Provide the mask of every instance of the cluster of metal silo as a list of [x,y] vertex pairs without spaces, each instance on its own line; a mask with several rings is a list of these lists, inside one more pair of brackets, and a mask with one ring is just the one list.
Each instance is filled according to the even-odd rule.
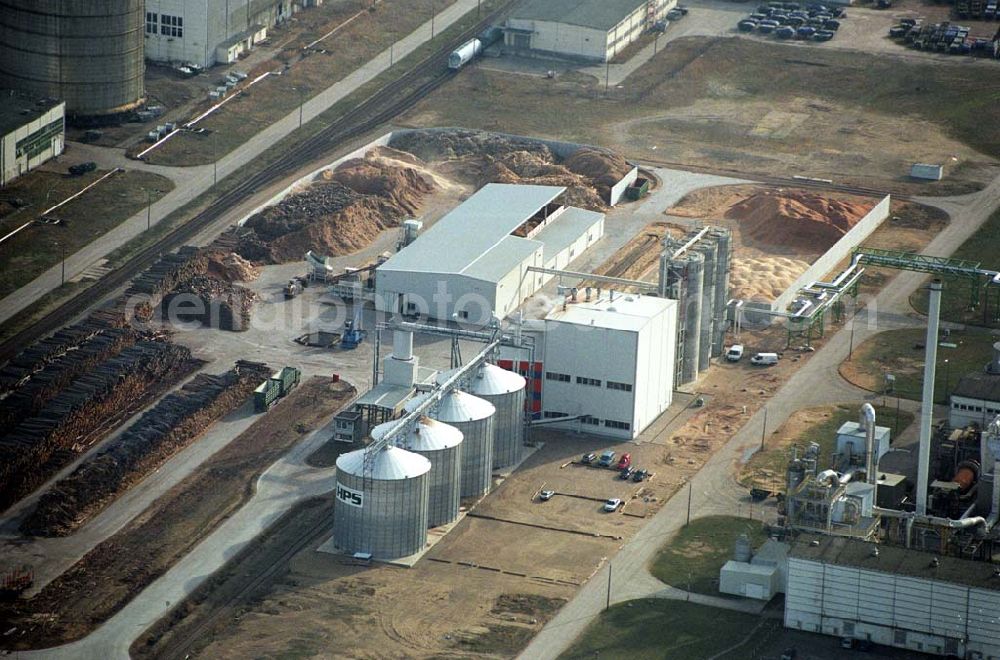
[[[526,390],[526,379],[519,374],[486,362],[462,380],[461,386],[463,390],[492,404],[496,410],[493,426],[494,432],[492,468],[497,469],[516,465],[520,459],[524,440],[524,413]],[[446,372],[439,375],[438,384],[449,378],[453,372]]]
[[4,0],[0,5],[0,86],[21,90],[38,96],[64,100],[69,117],[97,117],[116,114],[133,109],[143,101],[144,93],[144,0]]
[[360,450],[341,455],[336,462],[337,471],[335,497],[334,539],[338,548],[348,553],[369,553],[377,559],[394,559],[414,554],[425,546],[428,525],[431,463],[427,458],[394,446],[386,446],[370,455],[366,471],[366,450]]
[[[461,468],[461,445],[464,437],[455,427],[426,417],[421,417],[414,425],[394,438],[394,445],[430,460],[431,468],[428,476],[429,482],[428,527],[434,527],[452,522],[458,518],[460,502]],[[391,421],[375,427],[370,434],[374,442],[380,440],[400,421]]]
[[709,367],[711,358],[722,354],[726,325],[726,313],[729,291],[729,276],[731,268],[731,232],[724,228],[711,227],[704,231],[700,230],[680,239],[666,239],[660,261],[660,294],[678,301],[679,314],[678,319],[676,385],[694,381],[700,372]]
[[[489,492],[492,480],[492,467],[495,407],[487,401],[458,390],[451,390],[427,412],[429,417],[454,427],[462,433],[463,439],[461,446],[461,497],[479,497]],[[422,399],[418,397],[409,402],[406,407],[408,412],[413,410]]]

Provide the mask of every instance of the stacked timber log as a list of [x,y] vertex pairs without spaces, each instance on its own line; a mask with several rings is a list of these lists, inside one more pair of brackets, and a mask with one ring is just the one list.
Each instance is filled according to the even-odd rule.
[[23,523],[21,528],[24,533],[41,536],[62,536],[70,534],[128,487],[159,466],[201,434],[210,424],[240,406],[260,383],[270,375],[270,369],[264,363],[239,361],[234,369],[219,375],[200,374],[178,391],[168,395],[94,457],[84,462],[69,476],[59,481],[40,498],[37,508]]
[[125,299],[134,311],[135,317],[142,321],[148,321],[152,316],[153,312],[167,293],[194,277],[205,274],[207,270],[207,260],[200,249],[192,246],[183,246],[175,253],[165,255],[132,281],[125,294]]
[[92,436],[144,400],[150,392],[174,382],[197,366],[188,349],[168,342],[144,341],[139,342],[73,380],[57,394],[51,398],[32,416],[24,419],[0,439],[0,511],[42,483],[86,447]]
[[205,276],[194,276],[164,296],[162,304],[165,319],[188,323],[195,322],[205,326],[228,331],[246,331],[249,327],[253,304],[257,295],[251,290],[228,281]]

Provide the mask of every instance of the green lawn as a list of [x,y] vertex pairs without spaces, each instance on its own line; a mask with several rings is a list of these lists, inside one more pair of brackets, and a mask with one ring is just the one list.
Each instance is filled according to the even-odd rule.
[[[921,397],[923,380],[925,329],[888,330],[877,335],[854,350],[853,361],[842,363],[840,371],[847,379],[863,387],[877,391],[883,391],[885,373],[896,377],[893,394],[918,401]],[[952,332],[949,338],[941,341],[957,344],[956,348],[938,347],[935,383],[935,402],[948,403],[949,394],[962,376],[970,372],[981,371],[990,358],[993,344],[997,338],[981,330],[970,329]]]
[[[974,309],[970,307],[971,298],[969,282],[957,279],[946,279],[942,299],[942,318],[957,322],[988,326],[995,328],[1000,327],[1000,293],[993,290],[986,309],[981,291],[978,306]],[[997,210],[980,229],[956,250],[952,257],[980,262],[983,269],[1000,270],[1000,210]],[[928,306],[927,292],[924,288],[912,293],[910,299],[911,305],[922,314],[926,314]]]
[[766,539],[761,522],[733,516],[710,516],[693,520],[661,548],[651,567],[651,573],[666,584],[694,592],[718,596],[717,584],[720,569],[732,556],[736,538],[743,533],[748,533],[755,548]]
[[[796,415],[814,418],[815,422],[791,436],[783,432],[783,427],[770,436],[764,450],[755,453],[740,471],[739,482],[748,488],[756,485],[771,489],[783,489],[784,472],[790,457],[790,447],[794,445],[804,448],[813,442],[820,445],[820,455],[824,460],[832,454],[835,448],[836,431],[845,422],[858,420],[859,404],[852,403],[825,406],[798,411]],[[897,411],[896,406],[875,406],[877,424],[891,428],[893,439],[913,422],[914,415],[904,410]]]
[[[761,621],[757,616],[680,601],[653,599],[640,599],[616,605],[601,614],[562,657],[567,658],[604,658],[640,659],[682,658],[686,660],[709,658],[741,642]],[[767,620],[755,631],[746,648],[752,648],[756,637],[764,637],[782,624],[776,620]],[[734,657],[745,657],[736,653]]]

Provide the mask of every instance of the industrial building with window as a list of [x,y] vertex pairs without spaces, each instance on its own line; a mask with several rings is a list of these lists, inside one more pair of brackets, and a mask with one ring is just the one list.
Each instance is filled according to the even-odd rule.
[[376,308],[382,311],[424,316],[431,319],[485,324],[494,316],[502,318],[517,309],[521,303],[541,288],[553,276],[528,270],[532,268],[562,268],[603,236],[604,214],[563,205],[555,201],[566,189],[558,186],[488,184],[376,269]]
[[318,2],[306,3],[289,0],[189,0],[145,0],[144,28],[146,57],[152,61],[170,63],[192,63],[205,67],[218,63],[231,63],[267,36],[267,29],[285,20],[304,5]]
[[950,395],[950,424],[952,428],[961,428],[973,424],[983,428],[1000,412],[1000,342],[993,345],[993,359],[982,372],[969,374],[962,377]]
[[610,60],[664,17],[669,10],[676,5],[676,0],[529,0],[512,11],[503,28],[505,35],[505,48],[519,54],[536,53],[603,62]]
[[65,103],[41,99],[25,94],[8,90],[0,90],[0,186],[6,185],[21,175],[37,167],[63,152],[65,139]]

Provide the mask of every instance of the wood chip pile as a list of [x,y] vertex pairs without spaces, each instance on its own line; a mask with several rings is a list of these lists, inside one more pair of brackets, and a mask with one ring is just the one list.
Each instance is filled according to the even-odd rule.
[[21,528],[24,533],[41,536],[64,536],[71,533],[132,484],[160,466],[174,454],[200,435],[210,424],[241,406],[261,382],[270,376],[271,370],[264,363],[241,361],[231,370],[219,375],[199,374],[179,390],[166,396],[117,438],[42,495],[35,510],[23,523]]

